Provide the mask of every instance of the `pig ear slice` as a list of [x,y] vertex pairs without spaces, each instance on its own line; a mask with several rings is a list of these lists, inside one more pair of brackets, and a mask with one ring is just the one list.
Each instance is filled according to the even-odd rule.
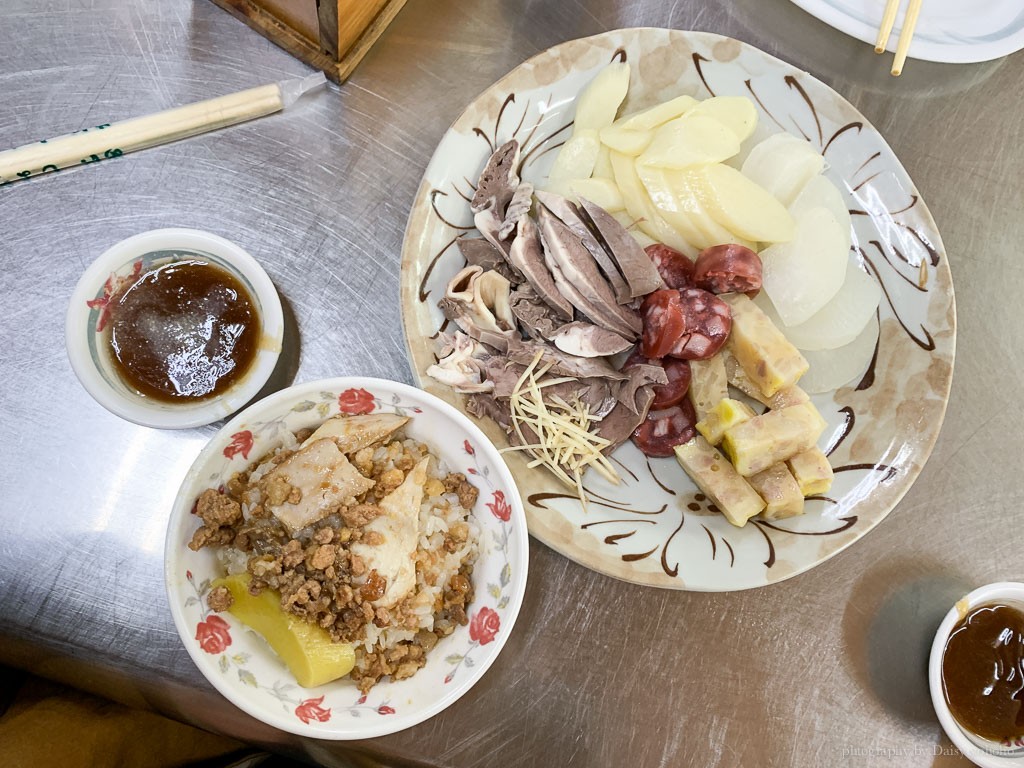
[[382,413],[350,416],[342,415],[336,416],[324,422],[299,448],[303,449],[322,438],[332,438],[342,453],[351,453],[385,439],[407,423],[410,418],[393,414]]
[[602,208],[584,198],[580,198],[580,205],[585,215],[603,241],[629,286],[631,298],[636,298],[663,288],[664,284],[654,265],[641,246],[620,223]]

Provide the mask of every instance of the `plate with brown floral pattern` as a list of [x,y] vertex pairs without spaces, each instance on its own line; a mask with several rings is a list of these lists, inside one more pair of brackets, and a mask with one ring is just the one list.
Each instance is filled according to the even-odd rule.
[[[803,516],[773,522],[755,518],[739,529],[716,512],[673,459],[647,459],[629,442],[613,452],[623,481],[616,487],[591,473],[585,479],[587,506],[543,468],[530,469],[520,453],[505,453],[525,503],[530,533],[552,548],[588,568],[631,582],[666,588],[709,591],[746,589],[781,581],[815,566],[854,543],[883,520],[917,478],[938,436],[949,395],[955,350],[955,302],[950,270],[937,228],[919,192],[882,136],[849,102],[817,79],[749,45],[716,34],[643,28],[613,31],[556,46],[517,67],[474,100],[446,133],[430,162],[412,208],[403,247],[401,307],[412,368],[422,387],[465,411],[464,396],[426,376],[446,320],[437,306],[448,282],[465,264],[454,238],[475,233],[469,205],[477,178],[494,148],[515,137],[521,144],[520,176],[534,183],[544,180],[559,147],[569,135],[578,93],[609,61],[629,61],[633,74],[623,114],[684,94],[703,99],[713,95],[748,96],[757,106],[760,123],[752,141],[781,130],[805,139],[825,157],[826,175],[841,191],[851,215],[854,259],[882,288],[879,341],[869,366],[847,385],[812,399],[829,424],[819,443],[835,469],[835,480],[828,494],[809,498]],[[477,422],[498,447],[508,446],[504,432],[492,421]]]

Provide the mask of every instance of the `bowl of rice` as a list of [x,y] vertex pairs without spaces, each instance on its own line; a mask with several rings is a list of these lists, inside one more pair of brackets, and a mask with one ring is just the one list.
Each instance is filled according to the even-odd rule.
[[[182,484],[170,517],[165,550],[165,579],[172,614],[183,643],[200,670],[223,695],[248,714],[285,731],[322,739],[364,739],[392,733],[422,722],[455,702],[483,676],[503,647],[519,612],[526,586],[528,550],[525,516],[515,483],[500,454],[479,429],[454,408],[426,392],[388,380],[347,377],[293,386],[254,404],[221,429],[197,458]],[[276,626],[289,626],[285,647],[264,638],[265,626],[239,620],[245,606],[260,602]],[[339,653],[349,659],[344,676],[324,682],[324,659]],[[303,637],[302,666],[294,663],[295,634]]]

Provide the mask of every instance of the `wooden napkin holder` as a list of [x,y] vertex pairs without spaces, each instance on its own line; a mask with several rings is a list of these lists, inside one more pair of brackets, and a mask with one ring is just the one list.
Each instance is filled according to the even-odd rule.
[[406,0],[212,0],[218,5],[279,46],[312,67],[322,70],[328,78],[337,83],[344,81],[405,4]]

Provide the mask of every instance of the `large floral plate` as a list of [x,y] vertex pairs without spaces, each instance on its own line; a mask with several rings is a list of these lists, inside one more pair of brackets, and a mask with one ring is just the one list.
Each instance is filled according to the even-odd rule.
[[[626,60],[634,66],[626,112],[678,95],[747,95],[759,106],[760,126],[752,141],[783,130],[808,139],[825,156],[828,177],[842,189],[853,217],[855,256],[883,287],[880,342],[869,368],[851,385],[813,400],[830,424],[819,445],[829,453],[837,477],[829,495],[809,501],[805,515],[781,522],[752,521],[740,530],[718,515],[672,459],[647,459],[629,443],[614,452],[624,481],[617,487],[589,476],[587,510],[546,471],[528,468],[521,454],[505,453],[525,502],[530,533],[556,550],[590,568],[621,579],[660,587],[713,591],[743,589],[776,582],[806,570],[846,548],[878,524],[908,490],[924,464],[938,435],[948,398],[954,356],[955,308],[950,272],[936,226],[911,180],[881,136],[848,102],[818,80],[748,45],[713,34],[657,29],[627,29],[561,44],[525,62],[478,97],[446,133],[427,169],[410,216],[403,250],[402,309],[413,368],[424,388],[461,408],[461,396],[425,376],[444,318],[436,306],[446,283],[464,264],[453,239],[473,230],[469,206],[474,182],[494,147],[515,136],[522,142],[522,176],[534,182],[544,178],[558,146],[569,135],[576,94],[611,60]],[[507,445],[503,432],[491,422],[479,424],[498,446]]]
[[[250,406],[221,429],[198,457],[183,482],[170,517],[165,550],[165,581],[171,610],[181,639],[198,668],[223,695],[249,714],[282,730],[321,739],[356,739],[376,737],[410,727],[445,709],[470,689],[494,662],[512,629],[524,596],[527,576],[528,546],[524,517],[513,478],[493,446],[463,415],[426,393],[395,381],[348,377],[292,386]],[[200,491],[223,484],[258,457],[283,443],[283,432],[316,426],[337,413],[361,414],[382,412],[411,416],[406,434],[429,445],[451,471],[463,471],[480,491],[473,513],[480,528],[480,552],[473,573],[475,597],[467,612],[471,621],[440,641],[429,654],[426,665],[410,678],[396,682],[386,677],[365,695],[347,678],[311,689],[301,688],[267,644],[228,613],[211,613],[206,600],[212,580],[224,574],[212,550],[191,551],[186,545],[200,522],[190,511]]]

